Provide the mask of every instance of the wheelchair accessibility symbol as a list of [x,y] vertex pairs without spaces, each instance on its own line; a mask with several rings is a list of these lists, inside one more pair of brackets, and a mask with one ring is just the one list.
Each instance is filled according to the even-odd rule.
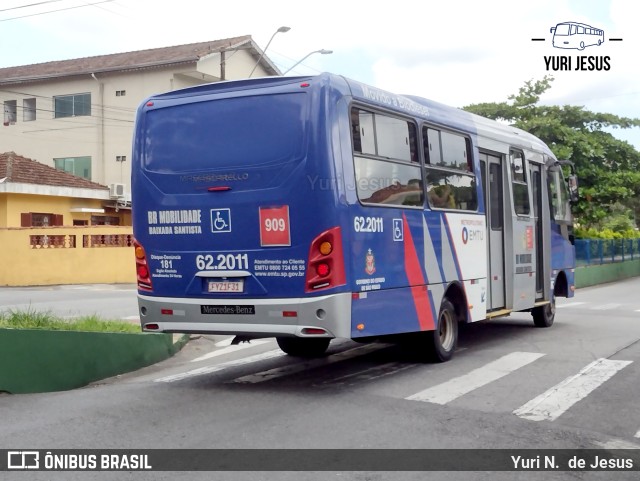
[[213,233],[222,233],[231,232],[231,220],[230,209],[226,208],[222,209],[211,209],[211,227]]
[[402,219],[393,219],[393,240],[396,241],[403,241],[404,239],[403,227],[403,223]]

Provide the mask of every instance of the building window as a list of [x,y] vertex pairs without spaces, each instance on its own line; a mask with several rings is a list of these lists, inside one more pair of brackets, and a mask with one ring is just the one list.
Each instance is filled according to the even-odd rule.
[[29,98],[27,99],[23,99],[23,121],[36,121],[36,98]]
[[54,96],[54,117],[59,118],[79,116],[87,116],[91,115],[91,93],[87,93],[83,94],[79,94],[60,96]]
[[48,213],[21,213],[21,227],[38,227],[59,226],[63,226],[63,216],[58,214]]
[[91,156],[83,156],[81,157],[54,158],[54,167],[58,170],[64,171],[86,179],[91,180]]
[[99,216],[91,215],[91,225],[120,225],[120,218],[116,216]]
[[126,156],[122,155],[123,156],[116,156],[116,161],[119,162],[126,162]]
[[116,94],[117,97],[125,96],[126,94],[126,90],[117,90],[115,94]]
[[17,100],[4,101],[4,125],[6,126],[11,124],[15,124],[17,117]]

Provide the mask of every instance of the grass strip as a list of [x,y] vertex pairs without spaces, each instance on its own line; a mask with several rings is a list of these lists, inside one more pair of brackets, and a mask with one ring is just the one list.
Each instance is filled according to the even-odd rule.
[[117,332],[138,333],[142,330],[139,325],[123,321],[102,319],[95,315],[78,317],[69,319],[56,317],[50,312],[29,311],[14,311],[0,312],[0,328],[19,329],[65,330],[70,331],[97,332]]

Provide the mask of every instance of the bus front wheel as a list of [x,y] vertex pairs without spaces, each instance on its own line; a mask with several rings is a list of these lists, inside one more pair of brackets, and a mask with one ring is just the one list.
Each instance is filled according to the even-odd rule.
[[554,321],[556,308],[555,301],[555,296],[553,296],[548,304],[541,306],[535,307],[531,312],[533,319],[535,327],[551,327]]
[[330,339],[324,338],[309,338],[287,337],[280,337],[276,338],[278,345],[282,351],[291,356],[309,358],[322,356],[326,351],[330,343]]
[[458,334],[458,321],[454,306],[446,297],[442,302],[439,313],[437,326],[435,330],[427,333],[429,355],[433,361],[440,362],[445,362],[451,359],[454,353],[457,344]]

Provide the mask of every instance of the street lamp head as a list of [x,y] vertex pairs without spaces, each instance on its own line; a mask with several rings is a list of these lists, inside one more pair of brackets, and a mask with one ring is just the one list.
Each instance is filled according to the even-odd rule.
[[250,78],[257,67],[259,65],[271,42],[277,33],[285,33],[289,31],[291,27],[285,26],[281,26],[274,32],[270,39],[265,48],[262,52],[256,63],[250,73],[248,77],[249,78]]
[[328,54],[332,54],[333,52],[332,50],[322,49],[314,51],[313,51],[304,56],[304,57],[283,73],[283,75],[285,75],[292,70],[301,63],[307,58],[312,55],[318,53],[325,55]]

